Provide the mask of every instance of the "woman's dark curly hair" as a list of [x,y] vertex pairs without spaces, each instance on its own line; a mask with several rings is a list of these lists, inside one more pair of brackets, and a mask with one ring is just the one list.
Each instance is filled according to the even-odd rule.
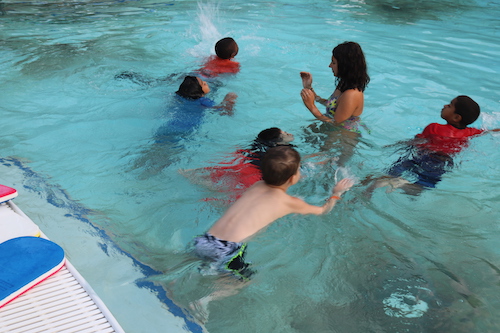
[[196,76],[186,76],[180,86],[176,94],[182,97],[192,99],[199,99],[199,98],[204,96],[204,94],[201,86]]
[[333,57],[336,57],[338,69],[337,78],[337,89],[343,92],[349,89],[357,89],[363,92],[370,81],[370,78],[367,72],[367,66],[363,52],[359,44],[354,42],[345,42],[338,45],[332,50]]

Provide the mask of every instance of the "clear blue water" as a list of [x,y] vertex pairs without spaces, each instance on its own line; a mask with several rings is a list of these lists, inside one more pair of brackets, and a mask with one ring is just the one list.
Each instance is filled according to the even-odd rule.
[[[203,199],[211,196],[224,200],[228,196],[195,184],[178,174],[178,169],[208,167],[226,159],[237,148],[246,147],[261,129],[277,126],[295,135],[297,148],[303,156],[319,151],[317,140],[306,129],[314,121],[300,100],[300,70],[313,72],[316,92],[325,97],[333,91],[334,84],[329,65],[332,47],[348,39],[363,45],[372,79],[366,91],[363,119],[368,126],[347,165],[348,173],[360,180],[370,174],[380,175],[402,153],[390,144],[415,136],[430,122],[438,122],[441,108],[457,95],[468,94],[481,105],[482,115],[474,127],[500,128],[499,110],[500,5],[499,1],[317,1],[313,4],[299,1],[235,1],[218,3],[188,1],[0,2],[0,101],[0,158],[14,157],[58,187],[80,205],[92,211],[85,217],[108,236],[120,249],[153,272],[143,280],[160,288],[155,291],[161,300],[167,295],[189,317],[202,317],[189,304],[212,293],[230,288],[211,277],[201,277],[183,251],[192,237],[206,230],[224,211],[225,205]],[[365,186],[358,184],[332,213],[322,217],[289,216],[278,221],[251,241],[247,257],[259,272],[250,285],[209,303],[205,329],[211,332],[494,332],[500,329],[498,292],[500,287],[499,209],[499,136],[489,134],[475,139],[455,160],[456,167],[433,189],[417,197],[378,189],[370,199],[362,196]],[[154,132],[168,119],[169,102],[180,81],[158,82],[146,86],[113,78],[124,71],[133,71],[154,79],[195,70],[211,52],[215,40],[228,35],[234,37],[240,46],[241,73],[221,80],[222,84],[210,97],[219,102],[228,91],[238,93],[234,117],[208,113],[200,129],[183,139],[182,147],[173,152],[151,150]],[[321,166],[305,160],[306,177],[291,192],[319,205],[334,184],[335,166]],[[111,309],[125,329],[133,326],[119,308]],[[147,168],[168,160],[172,163],[156,173]],[[103,280],[96,290],[121,281]],[[195,324],[185,329],[200,330]],[[69,250],[85,252],[85,247]],[[337,148],[328,153],[337,156]]]

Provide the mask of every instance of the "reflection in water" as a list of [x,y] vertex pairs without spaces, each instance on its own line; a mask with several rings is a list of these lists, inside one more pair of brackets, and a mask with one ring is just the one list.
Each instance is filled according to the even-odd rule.
[[417,0],[363,0],[358,2],[356,7],[352,10],[355,15],[360,18],[385,24],[396,25],[414,23],[423,20],[442,20],[444,16],[455,15],[460,14],[465,11],[474,8],[475,4],[472,0],[447,0],[439,1]]
[[304,140],[310,145],[317,147],[319,154],[334,158],[338,166],[345,166],[354,153],[357,144],[359,143],[361,135],[357,133],[345,129],[325,122],[315,122],[307,127],[305,130],[305,136]]

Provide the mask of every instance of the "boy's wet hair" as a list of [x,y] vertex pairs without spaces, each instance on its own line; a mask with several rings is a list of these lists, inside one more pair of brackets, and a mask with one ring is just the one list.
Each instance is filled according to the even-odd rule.
[[217,56],[223,59],[230,59],[236,51],[236,45],[237,45],[234,39],[230,37],[225,37],[217,42],[215,45],[215,52]]
[[461,115],[461,124],[465,127],[477,120],[480,114],[480,108],[478,104],[474,100],[467,96],[462,95],[457,97],[456,96],[455,109],[455,113]]
[[259,133],[257,139],[261,142],[269,142],[274,143],[278,142],[282,140],[281,131],[282,130],[276,127],[272,127],[264,130]]
[[300,155],[296,150],[289,146],[278,146],[269,149],[264,156],[261,167],[263,179],[267,185],[279,186],[284,184],[294,175],[295,175],[300,165]]
[[200,84],[196,76],[186,76],[180,86],[176,94],[182,97],[192,99],[199,99],[199,98],[204,96],[204,93]]

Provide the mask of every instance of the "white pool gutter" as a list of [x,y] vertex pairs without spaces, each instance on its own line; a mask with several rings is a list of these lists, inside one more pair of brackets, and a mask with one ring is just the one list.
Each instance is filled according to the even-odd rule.
[[[93,332],[100,333],[109,332],[124,333],[123,329],[103,302],[87,282],[78,272],[70,262],[66,259],[64,267],[56,273],[38,284],[0,308],[0,332],[18,333],[23,332],[29,333],[46,332],[54,333],[59,332],[69,333],[74,332],[89,333]],[[26,236],[38,236],[47,238],[39,228],[10,200],[0,204],[0,243],[7,240],[2,238],[8,238]]]

